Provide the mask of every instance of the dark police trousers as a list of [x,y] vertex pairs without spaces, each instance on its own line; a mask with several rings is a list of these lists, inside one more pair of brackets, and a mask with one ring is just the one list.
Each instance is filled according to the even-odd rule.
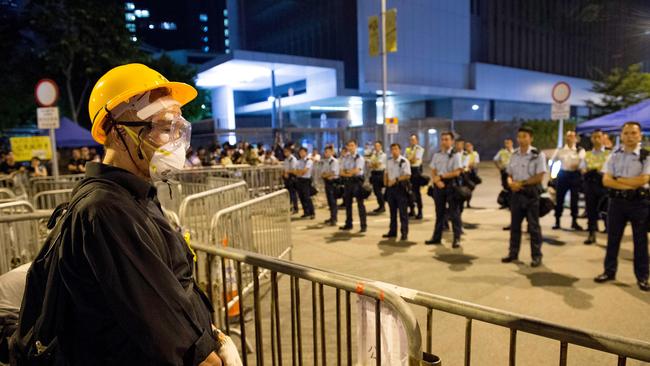
[[371,179],[373,190],[374,195],[376,196],[379,208],[385,208],[384,196],[382,191],[383,187],[384,170],[377,170],[375,171],[371,171]]
[[634,248],[634,270],[637,280],[642,281],[648,279],[648,244],[647,231],[649,210],[647,201],[641,199],[629,200],[622,198],[610,198],[608,213],[607,217],[608,221],[608,235],[607,250],[605,260],[605,272],[613,276],[617,270],[617,259],[621,241],[626,223],[629,221],[632,227]]
[[399,214],[400,226],[400,232],[404,235],[408,235],[408,215],[407,211],[408,203],[408,195],[405,187],[401,184],[397,184],[386,188],[386,196],[389,207],[390,215],[390,219],[389,234],[393,235],[397,235],[397,214]]
[[433,197],[435,205],[436,215],[436,219],[435,226],[432,238],[435,242],[441,240],[444,224],[447,219],[451,221],[452,225],[454,239],[460,239],[462,231],[460,215],[460,207],[463,203],[456,199],[453,186],[456,183],[444,182],[446,186],[442,189],[440,189],[434,185],[433,193]]
[[284,178],[284,184],[289,193],[291,206],[293,210],[297,212],[298,210],[298,201],[296,187],[296,177],[292,175],[289,175],[289,178]]
[[410,178],[414,195],[414,201],[409,203],[410,211],[413,212],[416,205],[420,214],[422,211],[422,205],[423,207],[421,193],[420,177],[422,174],[422,166],[417,167],[411,167],[411,172],[412,174]]
[[345,226],[352,227],[352,203],[355,198],[357,202],[361,228],[367,228],[366,215],[366,211],[363,197],[362,196],[362,187],[363,177],[354,177],[352,178],[343,178],[344,186],[344,193],[343,197],[346,213],[346,219]]
[[542,241],[541,229],[539,222],[539,212],[540,200],[539,193],[534,191],[537,187],[527,187],[524,191],[512,192],[510,209],[511,213],[510,238],[509,255],[512,258],[517,258],[519,254],[521,239],[521,232],[522,222],[524,218],[527,220],[531,243],[531,254],[533,259],[537,259],[542,257],[541,249]]
[[585,201],[588,220],[588,232],[594,232],[598,231],[599,204],[607,195],[607,191],[602,182],[602,174],[594,174],[592,172],[588,178],[585,174],[584,185]]
[[298,195],[305,215],[315,215],[314,208],[311,196],[311,186],[312,182],[311,178],[296,178],[296,186]]
[[330,220],[336,223],[337,219],[337,211],[338,209],[336,199],[336,189],[337,185],[333,181],[329,180],[325,180],[325,191],[328,205],[330,213]]
[[570,199],[571,215],[574,220],[578,217],[578,199],[581,182],[581,176],[579,171],[568,171],[562,170],[558,173],[556,190],[557,189],[555,212],[555,218],[561,218],[566,194],[570,190]]

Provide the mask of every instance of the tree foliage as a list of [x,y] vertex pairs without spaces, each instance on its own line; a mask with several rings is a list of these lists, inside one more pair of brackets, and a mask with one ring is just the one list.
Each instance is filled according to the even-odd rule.
[[646,99],[650,98],[650,73],[642,73],[640,64],[634,64],[624,69],[622,68],[615,68],[608,75],[601,72],[599,78],[593,82],[592,91],[602,95],[599,101],[587,101],[587,105],[591,108],[593,117],[604,115],[623,109],[640,102]]

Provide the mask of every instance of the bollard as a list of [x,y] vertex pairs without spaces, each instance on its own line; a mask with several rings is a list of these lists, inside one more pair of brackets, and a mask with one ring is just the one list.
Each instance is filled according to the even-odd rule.
[[425,366],[440,366],[442,365],[441,361],[439,357],[429,353],[423,352],[422,360],[416,365]]

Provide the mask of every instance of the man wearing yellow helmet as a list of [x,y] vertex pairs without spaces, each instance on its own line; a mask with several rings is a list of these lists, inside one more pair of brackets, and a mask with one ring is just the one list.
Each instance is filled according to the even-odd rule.
[[221,365],[220,350],[211,322],[212,306],[193,280],[193,256],[182,236],[169,225],[161,211],[152,180],[167,179],[174,170],[182,168],[186,151],[189,146],[190,124],[182,118],[181,106],[193,99],[197,93],[191,85],[170,82],[157,72],[141,64],[130,64],[113,68],[99,80],[91,93],[89,105],[93,137],[107,149],[103,163],[86,163],[86,177],[75,189],[68,212],[69,227],[62,229],[62,252],[59,257],[59,280],[66,285],[64,327],[56,334],[67,365]]

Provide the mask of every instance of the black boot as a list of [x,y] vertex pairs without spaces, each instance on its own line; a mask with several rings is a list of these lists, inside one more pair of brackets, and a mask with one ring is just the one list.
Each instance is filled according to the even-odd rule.
[[557,230],[560,229],[560,218],[558,217],[556,217],[555,224],[552,228],[553,230]]
[[584,244],[589,245],[594,244],[596,241],[596,236],[594,231],[590,231],[588,237],[584,242]]
[[577,223],[577,219],[575,217],[572,221],[572,224],[571,228],[577,231],[583,231],[584,229]]

